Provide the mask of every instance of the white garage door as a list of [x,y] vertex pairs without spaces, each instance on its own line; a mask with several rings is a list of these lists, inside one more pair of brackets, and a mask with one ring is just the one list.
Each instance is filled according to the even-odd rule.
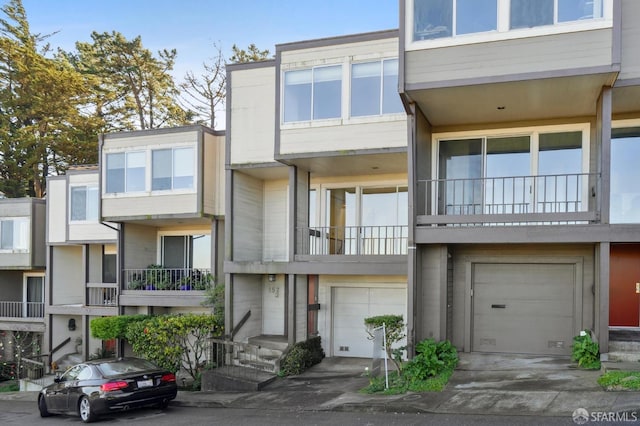
[[[365,330],[364,318],[374,316],[391,314],[402,315],[406,324],[406,288],[368,288],[346,287],[333,287],[333,356],[358,357],[372,357],[373,351],[373,346]],[[405,345],[404,340],[399,346]]]
[[473,300],[472,351],[483,352],[566,355],[571,353],[572,339],[575,333],[575,296],[576,287],[575,264],[473,264]]

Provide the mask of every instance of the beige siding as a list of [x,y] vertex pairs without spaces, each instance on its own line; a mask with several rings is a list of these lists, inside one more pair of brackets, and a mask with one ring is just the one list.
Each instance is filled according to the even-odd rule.
[[152,215],[191,214],[196,214],[198,211],[197,194],[193,193],[185,194],[149,195],[137,197],[127,196],[119,196],[103,198],[102,203],[102,218],[113,219],[120,217],[136,217]]
[[262,275],[241,275],[237,274],[233,276],[233,296],[232,294],[233,305],[232,309],[233,313],[232,324],[237,324],[248,311],[251,311],[251,315],[245,324],[238,331],[234,339],[236,341],[246,341],[250,337],[262,334],[262,318],[263,314],[262,303]]
[[275,107],[276,103],[275,82],[275,67],[269,67],[234,71],[231,75],[231,127],[230,131],[231,143],[230,160],[232,164],[263,163],[274,161],[275,121]]
[[47,207],[48,211],[48,230],[47,241],[50,243],[61,243],[66,241],[66,235],[67,195],[67,184],[65,179],[50,179],[47,187],[48,197]]
[[234,177],[233,200],[233,260],[238,261],[256,261],[262,259],[263,225],[263,181],[241,173],[235,172]]
[[447,266],[446,253],[441,246],[435,245],[420,248],[419,255],[419,264],[417,294],[417,309],[416,331],[417,341],[427,338],[433,338],[439,341],[446,338],[446,270]]
[[51,286],[56,290],[52,292],[52,305],[71,304],[84,304],[84,300],[85,288],[83,251],[81,246],[58,246],[53,248],[51,262]]
[[137,148],[144,149],[148,147],[156,148],[157,147],[171,147],[175,145],[189,145],[189,143],[195,144],[198,137],[198,130],[191,130],[191,131],[168,133],[164,134],[158,133],[143,135],[135,133],[128,137],[120,137],[120,134],[116,137],[108,135],[105,136],[104,151],[106,153],[113,151],[133,151]]
[[612,29],[607,29],[594,30],[492,42],[406,52],[405,73],[405,83],[410,84],[432,83],[453,80],[493,77],[536,72],[556,71],[570,69],[604,66],[610,66],[612,62]]
[[44,268],[46,265],[46,205],[41,203],[34,205],[34,211],[32,221],[32,239],[33,243],[32,252],[32,267],[40,267]]
[[452,341],[459,350],[469,350],[464,348],[466,315],[471,314],[465,311],[466,287],[468,279],[467,275],[467,266],[470,257],[496,258],[501,257],[506,259],[518,257],[532,263],[540,263],[549,258],[560,259],[564,257],[573,259],[582,257],[583,263],[582,277],[583,299],[582,310],[583,314],[581,328],[591,328],[593,321],[593,310],[594,298],[591,290],[595,284],[594,267],[594,248],[589,246],[560,245],[546,246],[511,245],[505,246],[482,246],[451,247],[453,267],[453,335]]
[[204,155],[203,186],[203,208],[205,213],[211,215],[220,216],[224,215],[225,185],[224,160],[225,162],[225,140],[224,136],[217,136],[204,132]]
[[640,55],[638,55],[638,47],[640,44],[640,25],[637,24],[640,17],[640,3],[636,0],[622,0],[622,32],[621,36],[622,40],[621,65],[621,71],[618,77],[620,79],[635,79],[640,78]]
[[264,183],[264,203],[263,218],[264,224],[263,261],[286,261],[288,257],[288,188],[287,181],[270,181]]
[[124,269],[137,269],[146,268],[148,265],[157,263],[157,229],[153,227],[131,224],[125,224],[124,229]]
[[280,153],[284,155],[289,154],[309,152],[338,151],[376,149],[407,146],[407,120],[403,117],[396,120],[374,121],[363,123],[345,125],[309,127],[282,130],[281,137]]
[[326,46],[309,49],[293,50],[282,51],[281,64],[283,69],[294,67],[300,67],[320,65],[327,63],[334,63],[339,62],[346,57],[353,57],[354,60],[363,60],[382,57],[392,57],[397,55],[398,49],[398,38],[380,39],[363,42],[339,44],[333,44]]
[[77,224],[69,224],[69,235],[68,237],[70,242],[75,241],[99,241],[114,240],[118,237],[116,231],[106,226],[99,223],[81,223]]
[[102,283],[102,274],[103,246],[98,244],[92,244],[88,246],[89,252],[89,259],[88,263],[89,273],[89,283]]

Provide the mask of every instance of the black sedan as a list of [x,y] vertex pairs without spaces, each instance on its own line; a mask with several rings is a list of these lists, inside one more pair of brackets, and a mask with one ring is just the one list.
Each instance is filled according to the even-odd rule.
[[135,358],[119,358],[121,359],[91,361],[76,365],[55,379],[54,383],[42,389],[38,397],[38,408],[42,417],[46,417],[54,413],[78,414],[85,424],[92,421],[102,414],[139,407],[155,405],[161,408],[166,408],[171,400],[175,399],[177,392],[176,378],[173,373],[163,370],[147,360]]

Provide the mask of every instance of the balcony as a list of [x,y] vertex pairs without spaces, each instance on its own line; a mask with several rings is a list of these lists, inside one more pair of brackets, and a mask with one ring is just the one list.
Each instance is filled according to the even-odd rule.
[[418,181],[418,210],[417,224],[423,226],[545,225],[566,224],[585,224],[600,220],[596,208],[598,204],[597,190],[600,178],[598,174],[582,173],[535,176],[526,176],[424,180]]
[[408,227],[405,225],[389,225],[387,226],[339,226],[317,227],[302,227],[297,230],[301,246],[298,255],[318,256],[339,255],[354,256],[407,255]]
[[44,302],[31,302],[9,301],[0,301],[0,318],[9,318],[16,319],[20,318],[29,319],[44,319]]
[[125,286],[125,290],[149,291],[153,292],[174,291],[186,292],[195,291],[204,291],[212,285],[213,279],[210,269],[180,268],[164,268],[157,265],[153,265],[143,269],[124,269],[123,273]]
[[88,293],[88,299],[87,304],[90,306],[117,306],[118,298],[118,291],[116,282],[112,284],[104,283],[87,283]]

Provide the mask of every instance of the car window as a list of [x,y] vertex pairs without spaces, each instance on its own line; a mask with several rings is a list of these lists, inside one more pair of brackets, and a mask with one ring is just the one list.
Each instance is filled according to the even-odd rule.
[[97,365],[98,368],[103,375],[107,377],[110,376],[128,373],[134,373],[158,369],[158,367],[146,360],[133,358],[119,360],[101,363]]
[[86,366],[83,367],[85,368],[82,368],[77,377],[77,380],[87,380],[91,378],[92,376],[92,370],[90,367]]
[[64,381],[69,381],[76,380],[78,376],[82,370],[85,366],[83,365],[77,365],[66,371],[62,377],[63,382]]

